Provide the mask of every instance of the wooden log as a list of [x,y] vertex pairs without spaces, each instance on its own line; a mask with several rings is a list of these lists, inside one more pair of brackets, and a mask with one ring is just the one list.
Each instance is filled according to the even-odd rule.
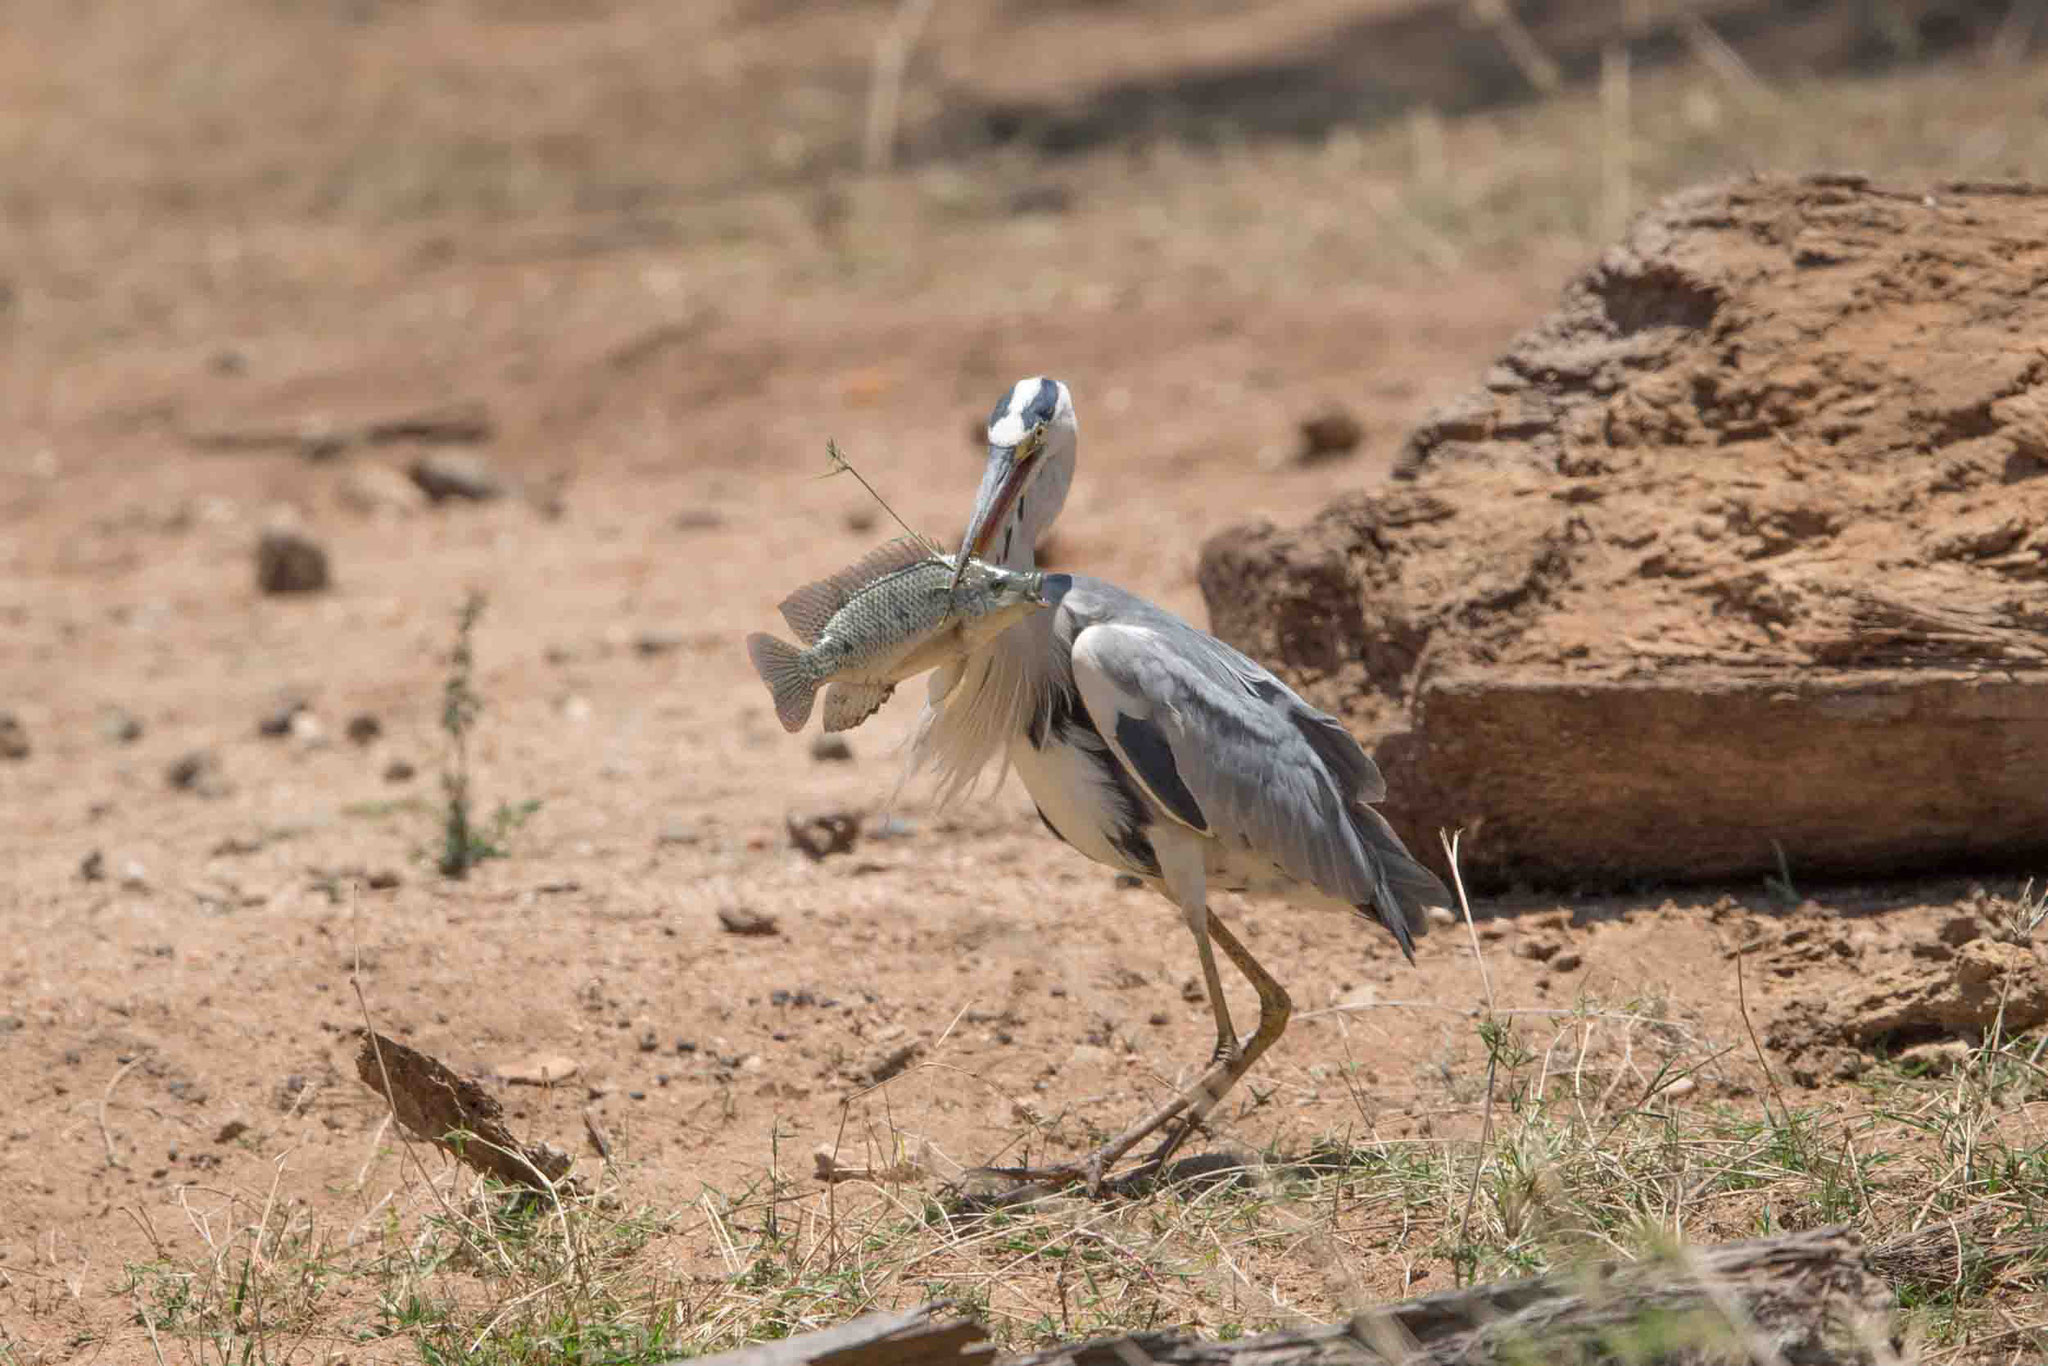
[[[1598,1263],[1533,1279],[1448,1291],[1363,1312],[1344,1323],[1289,1329],[1229,1342],[1204,1341],[1185,1334],[1147,1333],[1058,1346],[1000,1358],[998,1366],[1527,1366],[1586,1366],[1623,1361],[1633,1366],[1880,1366],[1900,1359],[1889,1321],[1892,1292],[1866,1265],[1860,1237],[1845,1229],[1825,1229],[1774,1238],[1678,1251],[1669,1257],[1628,1263]],[[901,1314],[877,1314],[826,1331],[706,1359],[718,1366],[920,1366],[988,1358],[980,1328],[957,1319],[933,1323],[940,1305]]]

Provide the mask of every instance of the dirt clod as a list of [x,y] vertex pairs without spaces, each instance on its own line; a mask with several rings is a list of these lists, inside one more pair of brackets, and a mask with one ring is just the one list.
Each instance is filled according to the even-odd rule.
[[1860,1073],[1867,1051],[1899,1049],[1956,1038],[1971,1042],[2000,1025],[2008,1034],[2023,1032],[2048,1021],[2048,964],[2034,948],[1979,938],[1963,943],[1946,962],[1911,961],[1884,966],[1828,995],[1796,998],[1786,1003],[1766,1029],[1766,1042],[1786,1055],[1795,1079],[1808,1087]]
[[1465,827],[1464,873],[1490,891],[1519,878],[1581,885],[1641,876],[1700,878],[1777,873],[1776,838],[1795,874],[1899,873],[1937,863],[2039,855],[2048,823],[2048,785],[2012,755],[2048,751],[2048,484],[2023,472],[2048,446],[2048,301],[2037,287],[2043,190],[1895,190],[1834,178],[1752,180],[1680,193],[1656,208],[1569,287],[1559,309],[1513,344],[1477,390],[1429,415],[1408,440],[1392,486],[1339,499],[1299,530],[1252,525],[1221,532],[1205,546],[1199,576],[1215,630],[1372,736],[1392,795],[1383,810],[1408,835]]
[[813,739],[810,748],[811,758],[821,762],[848,762],[854,757],[851,745],[842,734],[821,734]]
[[11,713],[0,712],[0,759],[18,761],[26,759],[32,752],[26,729],[17,717]]
[[346,725],[345,734],[350,742],[359,746],[366,746],[373,743],[382,736],[383,728],[381,721],[375,714],[364,712],[352,716]]
[[1364,437],[1364,427],[1355,415],[1343,407],[1333,405],[1311,415],[1300,423],[1301,443],[1297,457],[1299,463],[1310,463],[1348,455],[1357,449]]
[[328,553],[321,544],[302,532],[286,529],[270,529],[259,538],[256,556],[257,587],[264,593],[273,595],[311,593],[327,589],[331,582]]

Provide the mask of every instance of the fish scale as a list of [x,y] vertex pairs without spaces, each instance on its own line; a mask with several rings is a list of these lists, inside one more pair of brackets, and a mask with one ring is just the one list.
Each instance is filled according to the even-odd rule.
[[819,687],[826,687],[824,728],[828,733],[857,726],[888,700],[897,681],[960,658],[1045,603],[1043,573],[1007,571],[970,558],[956,588],[956,562],[912,537],[887,543],[850,567],[797,590],[780,604],[781,615],[807,647],[800,650],[761,632],[748,636],[749,657],[771,693],[781,725],[794,734],[807,723]]

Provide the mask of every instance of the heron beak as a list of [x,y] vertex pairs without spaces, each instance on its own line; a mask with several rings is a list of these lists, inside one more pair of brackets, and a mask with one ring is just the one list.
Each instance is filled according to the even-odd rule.
[[1014,446],[991,446],[983,480],[962,546],[962,568],[968,556],[984,558],[998,530],[1006,524],[1018,499],[1029,480],[1045,444],[1043,431],[1035,430]]

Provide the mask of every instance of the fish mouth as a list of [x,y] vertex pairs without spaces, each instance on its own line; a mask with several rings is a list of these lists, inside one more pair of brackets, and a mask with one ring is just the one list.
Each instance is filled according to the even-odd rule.
[[1045,426],[1041,423],[1016,444],[1011,446],[991,445],[983,481],[962,545],[962,571],[967,557],[986,558],[989,545],[999,529],[1005,525],[1015,504],[1033,475],[1046,444]]

